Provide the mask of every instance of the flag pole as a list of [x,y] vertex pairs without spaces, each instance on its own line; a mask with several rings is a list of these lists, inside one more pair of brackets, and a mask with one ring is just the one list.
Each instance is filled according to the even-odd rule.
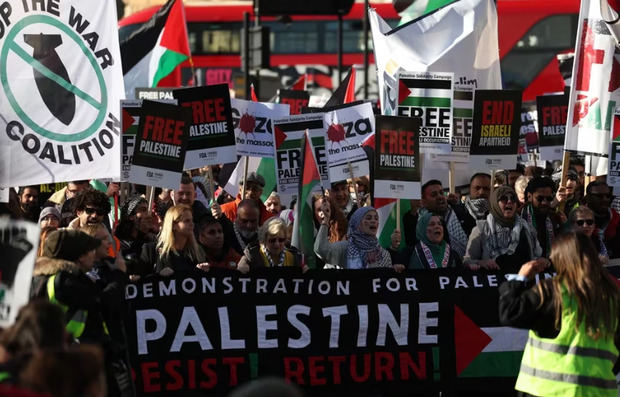
[[397,199],[396,204],[396,231],[399,232],[401,231],[400,223],[401,215],[401,206],[400,199]]
[[455,194],[455,165],[454,161],[450,161],[449,164],[449,185],[450,193]]
[[152,186],[147,186],[147,191],[146,191],[148,199],[148,204],[149,212],[152,210],[154,197],[155,188]]
[[209,194],[209,198],[213,203],[215,200],[213,182],[213,175],[211,166],[208,166],[204,177],[205,185],[206,183],[207,193]]
[[243,200],[245,198],[246,186],[247,177],[248,173],[249,161],[249,156],[245,156],[244,174],[243,176],[242,195],[241,199]]

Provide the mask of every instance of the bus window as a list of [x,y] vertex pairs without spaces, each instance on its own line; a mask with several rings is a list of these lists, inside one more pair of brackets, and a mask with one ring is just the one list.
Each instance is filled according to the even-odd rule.
[[195,55],[218,54],[239,54],[240,50],[240,32],[241,24],[237,23],[221,23],[217,24],[211,23],[188,23],[188,32],[190,47],[190,51]]
[[290,54],[294,53],[305,54],[318,53],[322,52],[321,45],[321,21],[296,21],[291,23],[269,22],[264,23],[270,30],[270,46],[272,54]]

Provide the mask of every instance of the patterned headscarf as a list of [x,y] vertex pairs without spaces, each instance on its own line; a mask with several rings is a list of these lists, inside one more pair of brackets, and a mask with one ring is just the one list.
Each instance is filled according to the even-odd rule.
[[[509,186],[500,186],[491,191],[490,202],[490,214],[495,218],[495,222],[504,227],[512,227],[515,221],[515,217],[510,218],[504,217],[503,213],[499,205],[499,198],[506,194],[510,194],[514,195],[516,201],[518,197],[514,189]],[[514,205],[515,209],[515,215],[516,217],[516,207],[517,203],[515,201]]]
[[348,239],[348,243],[346,255],[348,263],[361,260],[363,267],[366,267],[368,254],[374,253],[381,254],[381,249],[377,237],[374,235],[370,235],[359,230],[362,220],[367,213],[371,211],[376,211],[374,207],[366,206],[358,209],[354,212],[349,221]]

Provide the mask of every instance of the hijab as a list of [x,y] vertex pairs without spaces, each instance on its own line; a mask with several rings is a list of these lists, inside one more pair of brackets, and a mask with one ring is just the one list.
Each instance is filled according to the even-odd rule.
[[348,268],[365,268],[368,263],[367,258],[368,254],[373,253],[381,254],[381,249],[377,237],[374,235],[370,235],[361,231],[360,226],[363,219],[366,214],[371,211],[376,211],[373,207],[367,206],[365,207],[359,208],[354,212],[349,221],[348,238],[348,242],[346,255]]
[[510,194],[514,195],[516,201],[517,199],[517,195],[514,189],[509,186],[500,186],[491,191],[490,202],[490,213],[498,224],[504,227],[512,227],[514,224],[516,216],[516,210],[517,202],[514,203],[515,209],[515,216],[511,218],[505,218],[499,204],[499,198],[506,194]]
[[[432,254],[435,263],[440,268],[442,262],[446,247],[446,241],[442,240],[439,244],[431,242],[428,238],[427,233],[427,229],[431,219],[435,216],[441,218],[441,217],[430,212],[426,212],[420,215],[416,228],[416,235],[417,239],[425,244],[430,250]],[[444,232],[445,234],[445,227]]]

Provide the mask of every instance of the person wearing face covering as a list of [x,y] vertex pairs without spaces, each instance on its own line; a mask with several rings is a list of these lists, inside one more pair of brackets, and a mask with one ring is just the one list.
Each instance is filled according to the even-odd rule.
[[444,228],[440,217],[429,213],[425,213],[419,217],[416,229],[416,236],[418,241],[411,256],[409,264],[409,269],[432,269],[450,267],[456,267],[462,264],[458,254],[451,249],[449,244],[444,239]]
[[484,220],[479,220],[471,233],[464,258],[464,264],[474,270],[482,267],[488,269],[501,269],[510,272],[516,273],[524,262],[535,259],[541,256],[542,250],[538,242],[536,231],[517,214],[518,199],[515,191],[510,186],[499,186],[492,191],[490,199],[490,212]]
[[330,216],[328,211],[321,211],[322,218],[321,223],[314,246],[315,252],[326,264],[324,268],[361,269],[383,267],[392,267],[392,262],[389,253],[379,245],[376,235],[378,227],[378,212],[372,207],[368,206],[357,209],[349,219],[348,240],[330,243],[328,236]]

